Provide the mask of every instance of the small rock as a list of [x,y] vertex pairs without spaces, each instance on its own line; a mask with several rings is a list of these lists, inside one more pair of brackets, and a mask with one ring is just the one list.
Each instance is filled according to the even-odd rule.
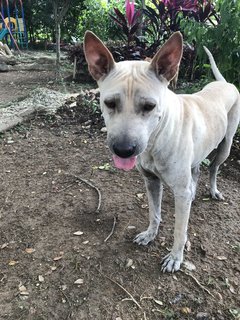
[[183,264],[186,269],[190,271],[192,271],[196,270],[196,266],[192,263],[189,261],[184,261]]
[[106,133],[107,132],[107,128],[105,127],[104,127],[99,130],[103,133]]

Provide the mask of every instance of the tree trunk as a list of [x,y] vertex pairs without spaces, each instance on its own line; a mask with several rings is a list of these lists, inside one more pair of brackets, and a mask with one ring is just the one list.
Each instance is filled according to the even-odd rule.
[[60,74],[60,54],[61,56],[60,50],[61,32],[61,28],[59,18],[58,8],[58,4],[55,2],[53,2],[53,7],[55,22],[55,29],[56,47],[56,78],[58,78]]
[[70,5],[71,0],[65,0],[65,2],[61,10],[60,7],[60,2],[55,0],[54,2],[53,0],[53,9],[55,22],[55,26],[56,44],[56,75],[58,79],[60,75],[60,66],[61,54],[60,50],[61,32],[61,24],[64,17]]
[[60,70],[60,66],[61,54],[60,49],[61,33],[61,28],[60,23],[57,18],[56,23],[56,67],[58,74]]

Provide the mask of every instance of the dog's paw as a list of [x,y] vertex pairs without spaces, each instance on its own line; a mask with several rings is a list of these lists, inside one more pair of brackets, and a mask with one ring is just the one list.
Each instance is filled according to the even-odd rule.
[[153,231],[145,230],[147,231],[142,232],[139,234],[134,238],[133,242],[136,243],[140,245],[146,245],[150,242],[153,241],[156,236],[157,232]]
[[222,200],[220,201],[224,200],[224,198],[221,192],[216,189],[217,190],[212,190],[210,191],[211,195],[212,198],[216,200]]
[[161,266],[161,271],[165,272],[169,272],[173,273],[179,270],[182,262],[183,262],[183,258],[181,257],[176,257],[171,253],[169,253],[169,254],[165,256],[161,262],[162,268]]

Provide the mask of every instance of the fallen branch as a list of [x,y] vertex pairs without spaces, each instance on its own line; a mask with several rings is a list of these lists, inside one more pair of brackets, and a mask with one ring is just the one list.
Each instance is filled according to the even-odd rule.
[[100,210],[101,206],[101,200],[102,198],[100,190],[93,184],[89,181],[76,175],[68,173],[65,173],[65,175],[71,176],[82,182],[86,184],[92,188],[97,191],[98,197],[98,205],[95,211],[97,214]]
[[199,280],[191,274],[180,269],[180,271],[186,275],[190,276],[197,284],[200,288],[206,292],[211,296],[214,298],[215,298],[213,294],[199,282]]
[[117,219],[118,218],[114,217],[112,229],[110,233],[106,238],[104,241],[104,242],[108,242],[107,241],[112,235],[115,229],[116,224],[117,220]]
[[119,287],[129,296],[131,301],[132,301],[137,305],[139,309],[142,309],[141,305],[140,305],[132,295],[131,293],[126,290],[123,286],[113,279],[108,276],[104,274],[98,270],[99,273],[104,277],[108,279]]

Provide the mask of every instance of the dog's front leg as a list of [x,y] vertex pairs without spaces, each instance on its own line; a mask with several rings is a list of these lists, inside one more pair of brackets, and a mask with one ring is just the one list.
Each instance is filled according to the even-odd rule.
[[187,240],[187,230],[190,211],[192,199],[192,193],[190,190],[188,191],[185,190],[181,195],[177,194],[174,195],[175,199],[175,216],[174,239],[174,243],[171,252],[166,256],[164,258],[162,262],[162,272],[174,272],[179,270],[182,262],[183,262],[183,253],[185,244]]
[[147,230],[143,232],[142,232],[135,237],[134,242],[135,242],[142,245],[146,245],[150,242],[156,237],[161,219],[161,205],[163,189],[163,185],[161,181],[158,177],[150,175],[146,176],[144,176],[145,183],[147,191],[147,194],[149,206],[149,225]]

